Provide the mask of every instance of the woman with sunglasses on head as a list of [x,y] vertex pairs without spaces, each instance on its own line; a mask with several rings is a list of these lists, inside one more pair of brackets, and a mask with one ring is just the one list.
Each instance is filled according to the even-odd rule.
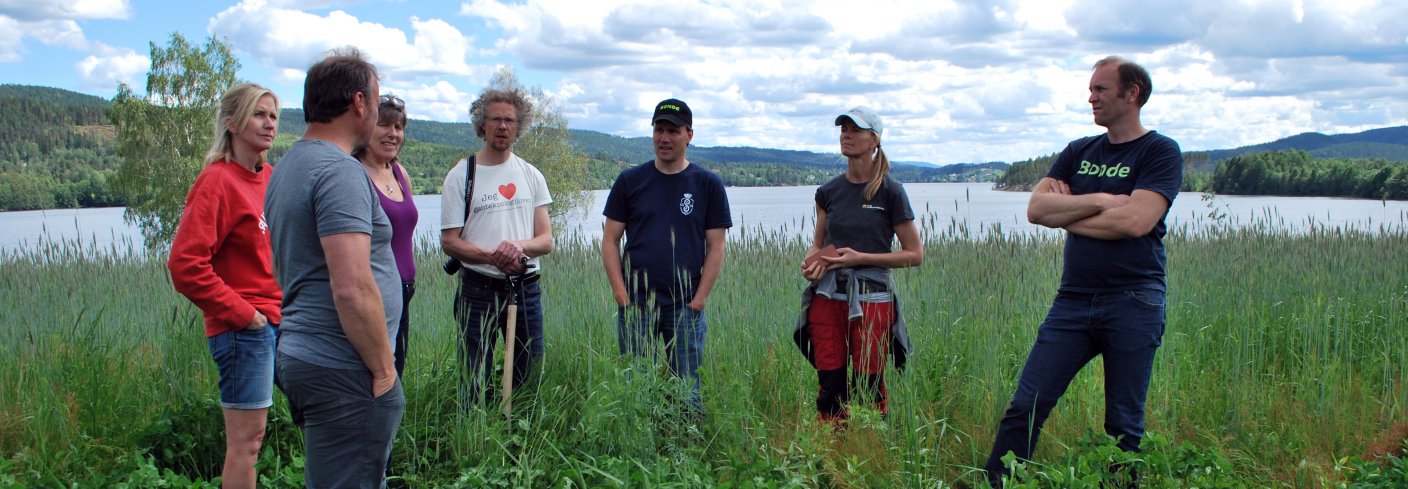
[[256,484],[255,465],[265,432],[268,408],[272,405],[274,349],[282,294],[272,274],[272,255],[264,214],[264,198],[272,168],[265,157],[277,134],[278,99],[266,88],[249,83],[232,86],[224,93],[214,118],[214,142],[205,157],[205,165],[189,191],[167,262],[174,288],[201,309],[209,348],[219,373],[219,390],[226,430],[226,452],[221,478],[225,488],[253,488]]
[[393,233],[391,244],[403,286],[403,304],[399,327],[394,346],[394,364],[399,378],[404,380],[403,373],[408,351],[409,303],[415,291],[414,234],[418,218],[418,211],[412,198],[411,181],[406,171],[399,163],[399,151],[404,145],[404,136],[407,117],[402,99],[390,94],[381,96],[378,108],[378,121],[368,146],[357,148],[352,155],[360,161],[377,192],[382,207],[391,222]]
[[[889,270],[921,264],[923,251],[908,197],[900,183],[888,176],[889,162],[881,147],[882,121],[874,111],[866,107],[855,107],[833,121],[840,129],[840,149],[847,162],[846,172],[821,185],[815,194],[816,218],[814,241],[801,267],[801,273],[811,283],[804,293],[802,311],[793,338],[818,371],[819,389],[817,405],[820,420],[827,423],[843,423],[849,416],[847,409],[853,390],[863,402],[874,403],[882,415],[888,412],[888,397],[882,373],[890,351],[894,351],[896,368],[901,370],[910,348]],[[900,250],[892,250],[895,237],[899,240]],[[847,363],[854,370],[847,375]]]

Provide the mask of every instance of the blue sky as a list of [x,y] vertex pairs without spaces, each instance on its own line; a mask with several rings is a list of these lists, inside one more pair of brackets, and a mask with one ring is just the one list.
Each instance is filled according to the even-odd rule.
[[1154,95],[1144,110],[1145,125],[1176,138],[1186,150],[1229,148],[1307,132],[1342,133],[1408,123],[1408,3],[1401,0],[1045,0],[921,1],[787,0],[680,2],[637,0],[486,0],[417,2],[396,0],[0,0],[0,82],[53,86],[110,98],[121,81],[143,92],[151,41],[163,46],[172,31],[198,41],[213,35],[228,41],[244,65],[240,77],[274,88],[286,106],[300,106],[303,70],[329,48],[350,44],[361,48],[383,72],[382,90],[402,95],[413,118],[464,122],[469,104],[499,65],[512,67],[525,83],[542,88],[560,107],[572,127],[626,136],[646,136],[652,103],[668,97],[682,98],[696,110],[696,145],[739,145],[837,152],[833,117],[853,105],[872,105],[886,120],[884,146],[892,158],[939,163],[1018,160],[1059,151],[1069,139],[1101,132],[1092,124],[1085,91],[1093,61],[1117,53],[1144,64],[1154,76]]

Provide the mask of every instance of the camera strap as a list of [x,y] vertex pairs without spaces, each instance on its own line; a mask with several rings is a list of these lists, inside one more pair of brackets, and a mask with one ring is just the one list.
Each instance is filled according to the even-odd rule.
[[475,154],[470,154],[466,161],[467,166],[466,171],[465,196],[464,206],[464,215],[463,220],[466,225],[472,203],[472,195],[473,183],[477,168],[475,161]]

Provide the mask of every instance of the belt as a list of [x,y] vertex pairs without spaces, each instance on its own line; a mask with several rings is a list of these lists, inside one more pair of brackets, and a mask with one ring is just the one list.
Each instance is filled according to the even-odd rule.
[[[462,282],[484,285],[494,289],[507,289],[510,281],[506,278],[497,278],[480,273],[467,268],[463,268],[460,273]],[[524,285],[530,284],[538,281],[541,276],[538,272],[524,276],[519,282]]]

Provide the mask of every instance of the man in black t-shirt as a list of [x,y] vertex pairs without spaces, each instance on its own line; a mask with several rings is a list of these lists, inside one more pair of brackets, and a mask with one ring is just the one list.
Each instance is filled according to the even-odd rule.
[[[655,160],[621,171],[609,192],[603,212],[605,219],[602,247],[603,264],[618,308],[618,347],[622,355],[648,356],[663,344],[671,373],[688,382],[687,404],[696,414],[704,413],[699,375],[707,326],[704,310],[724,262],[725,235],[732,222],[723,181],[718,175],[688,162],[685,154],[693,135],[692,111],[682,100],[668,99],[657,104],[652,119]],[[620,243],[624,234],[624,254]]]
[[1107,128],[1107,134],[1071,141],[1032,193],[1027,216],[1032,223],[1067,230],[1063,273],[1058,293],[1039,331],[995,438],[994,446],[985,466],[990,482],[997,487],[1008,470],[1000,459],[1010,451],[1023,461],[1031,458],[1043,423],[1078,371],[1097,355],[1104,357],[1106,398],[1105,429],[1124,451],[1138,451],[1144,428],[1144,407],[1155,354],[1165,327],[1166,259],[1162,239],[1166,231],[1164,219],[1181,186],[1183,161],[1177,142],[1143,127],[1139,114],[1153,86],[1147,72],[1137,64],[1114,56],[1096,62],[1089,86],[1094,123]]

